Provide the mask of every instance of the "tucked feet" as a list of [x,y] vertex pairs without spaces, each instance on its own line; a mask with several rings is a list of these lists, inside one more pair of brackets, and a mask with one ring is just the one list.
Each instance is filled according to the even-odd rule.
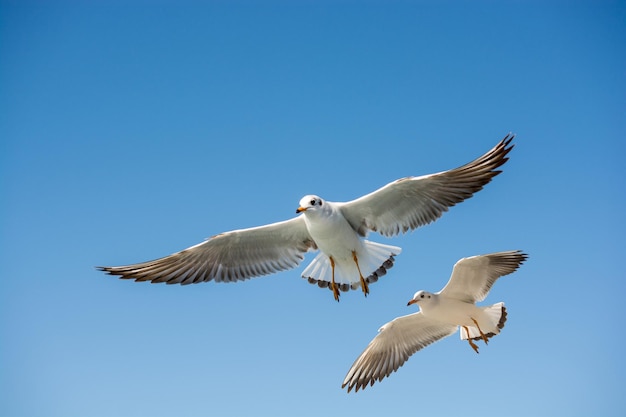
[[469,329],[465,326],[463,326],[467,334],[468,338],[468,340],[467,338],[469,344],[472,348],[477,354],[479,353],[478,346],[474,343],[473,342],[470,336]]
[[471,318],[472,320],[476,325],[482,338],[486,345],[487,343],[488,345],[488,339],[487,337],[480,328],[477,321],[473,318]]
[[338,303],[339,301],[339,295],[340,297],[339,289],[336,283],[335,282],[335,262],[333,258],[329,257],[330,262],[331,266],[331,280],[330,287],[333,293],[334,298]]
[[353,259],[356,265],[360,278],[360,282],[361,288],[366,298],[369,293],[369,287],[362,274],[359,266],[358,259],[356,252],[357,251],[352,251]]

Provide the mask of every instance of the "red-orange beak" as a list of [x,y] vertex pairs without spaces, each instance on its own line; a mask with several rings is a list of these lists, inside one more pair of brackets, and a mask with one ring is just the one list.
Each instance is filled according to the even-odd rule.
[[418,300],[414,299],[410,300],[407,304],[407,306],[409,306],[418,302]]
[[300,213],[307,210],[307,208],[303,207],[298,207],[296,211],[296,213]]

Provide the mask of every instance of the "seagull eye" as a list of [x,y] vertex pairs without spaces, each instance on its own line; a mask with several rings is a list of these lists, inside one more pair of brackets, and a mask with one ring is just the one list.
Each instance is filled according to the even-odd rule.
[[312,199],[310,202],[311,205],[314,206],[315,206],[316,200]]
[[419,296],[422,298],[424,298],[424,295],[422,294]]

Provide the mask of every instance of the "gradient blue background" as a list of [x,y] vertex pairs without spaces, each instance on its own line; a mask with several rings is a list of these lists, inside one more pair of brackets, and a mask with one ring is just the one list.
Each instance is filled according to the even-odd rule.
[[[502,416],[617,416],[626,413],[624,341],[624,244],[626,92],[626,4],[622,1],[352,1],[184,2],[112,1],[0,1],[0,415],[5,416]],[[360,292],[344,293],[340,303],[299,277],[304,267],[236,284],[207,283],[184,287],[121,281],[93,269],[97,265],[120,265],[162,257],[224,231],[293,218],[300,197],[313,192],[335,202],[353,199],[400,177],[426,174],[460,166],[487,151],[510,131],[517,134],[511,160],[489,186],[430,225],[391,240],[372,233],[370,239],[403,247],[392,272],[373,286],[366,300]],[[500,279],[485,302],[505,301],[510,315],[505,330],[477,355],[454,335],[415,354],[397,373],[362,392],[348,394],[339,387],[349,367],[384,322],[416,310],[405,305],[418,289],[437,291],[446,283],[453,265],[461,257],[510,249],[524,249],[531,257],[516,274]]]

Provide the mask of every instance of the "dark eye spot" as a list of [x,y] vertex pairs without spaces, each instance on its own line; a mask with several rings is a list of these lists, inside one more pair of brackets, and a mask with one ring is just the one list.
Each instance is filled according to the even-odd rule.
[[421,294],[420,297],[423,298],[424,298],[424,294]]
[[315,206],[316,201],[313,199],[310,201],[310,204],[313,206]]

